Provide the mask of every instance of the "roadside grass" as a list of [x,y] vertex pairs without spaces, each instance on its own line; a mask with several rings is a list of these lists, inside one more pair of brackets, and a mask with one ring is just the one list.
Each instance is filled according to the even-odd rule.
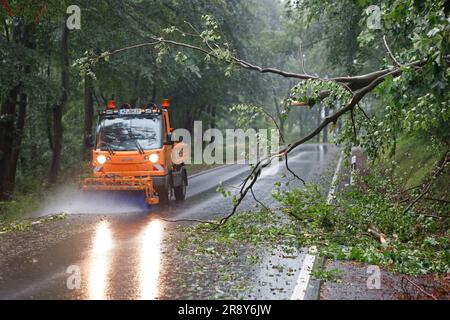
[[[301,239],[304,245],[317,247],[320,255],[330,259],[343,260],[351,260],[385,267],[389,270],[411,275],[434,273],[446,273],[450,272],[448,247],[450,243],[448,235],[448,222],[444,219],[435,219],[413,211],[403,213],[405,206],[397,203],[390,197],[388,188],[393,185],[386,182],[378,176],[366,177],[358,179],[370,179],[371,187],[360,190],[356,188],[341,194],[333,204],[327,204],[322,192],[313,186],[281,193],[277,197],[283,207],[283,211],[290,215],[295,216],[305,236]],[[440,214],[444,213],[446,208],[441,208]]]
[[16,193],[11,200],[2,202],[0,202],[0,234],[2,234],[10,232],[25,231],[32,227],[33,225],[51,222],[57,220],[63,219],[67,216],[63,213],[46,216],[38,219],[32,219],[27,217],[28,214],[39,208],[42,204],[43,199],[45,199],[47,195],[44,191],[40,190],[27,194],[20,194]]
[[304,231],[310,235],[304,242],[318,247],[320,255],[336,260],[352,260],[382,266],[389,270],[411,275],[417,275],[438,273],[443,274],[450,272],[450,254],[448,250],[450,243],[449,213],[450,209],[448,193],[449,189],[448,169],[437,179],[430,195],[436,196],[445,201],[420,201],[407,211],[404,210],[423,190],[421,184],[429,180],[435,167],[445,150],[439,147],[427,145],[419,140],[401,139],[394,161],[387,157],[378,161],[370,162],[356,174],[354,186],[343,188],[332,204],[328,205],[322,191],[316,186],[310,185],[303,189],[297,189],[286,192],[279,192],[275,196],[286,213],[297,218]]
[[17,179],[15,191],[10,200],[4,201],[0,201],[0,224],[10,224],[15,223],[19,224],[21,220],[26,219],[27,215],[33,212],[42,206],[42,205],[48,198],[52,194],[53,190],[58,190],[59,187],[69,185],[77,185],[85,177],[89,177],[91,170],[91,168],[88,162],[84,162],[82,166],[67,168],[60,173],[60,182],[51,189],[48,188],[43,172],[37,174],[38,177],[30,175],[19,175]]
[[28,194],[16,193],[13,196],[11,200],[5,201],[0,202],[0,224],[5,224],[20,220],[24,218],[27,214],[34,210],[38,208],[41,203],[45,193],[36,191]]
[[64,219],[66,218],[66,214],[62,213],[48,216],[38,219],[20,219],[0,221],[0,235],[5,233],[12,232],[16,232],[25,231],[31,228],[32,226]]
[[311,272],[311,275],[313,279],[320,280],[326,282],[342,283],[343,273],[343,271],[335,268],[333,269],[328,270],[325,268],[317,268]]
[[[438,148],[425,143],[418,139],[410,137],[405,137],[400,139],[397,143],[396,153],[394,159],[397,164],[397,166],[395,170],[398,175],[403,175],[405,182],[405,188],[410,188],[418,185],[423,182],[428,177],[434,166],[444,151],[444,147]],[[441,184],[445,181],[447,177],[441,176],[436,183]],[[387,163],[393,160],[385,156],[382,162]]]

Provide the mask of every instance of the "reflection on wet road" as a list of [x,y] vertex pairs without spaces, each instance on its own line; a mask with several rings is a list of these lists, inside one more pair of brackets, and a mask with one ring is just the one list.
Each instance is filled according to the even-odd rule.
[[103,300],[107,298],[105,295],[107,291],[106,288],[108,284],[108,277],[110,269],[110,254],[113,244],[112,234],[109,225],[106,221],[102,221],[97,225],[93,240],[93,246],[89,258],[88,287],[89,285],[89,299],[98,300]]
[[[91,224],[94,214],[78,216],[86,222],[80,224],[76,232],[71,230],[58,230],[71,233],[64,240],[44,246],[36,254],[36,261],[30,262],[30,257],[26,254],[3,259],[0,272],[0,299],[18,298],[33,299],[37,298],[50,299],[157,299],[161,297],[171,298],[170,292],[178,292],[176,298],[183,298],[183,291],[179,289],[171,291],[163,280],[171,276],[172,263],[161,250],[165,227],[170,227],[166,222],[162,222],[158,217],[173,219],[189,218],[202,219],[213,219],[229,212],[232,204],[230,199],[225,199],[215,191],[220,183],[228,190],[236,193],[236,188],[248,172],[249,168],[243,164],[223,167],[201,174],[189,179],[187,199],[182,203],[173,202],[170,206],[153,208],[150,212],[133,210],[133,212],[100,216]],[[309,181],[316,179],[322,175],[336,156],[338,150],[330,145],[305,145],[289,157],[289,166],[300,176]],[[271,193],[275,182],[280,181],[282,175],[292,178],[287,171],[283,161],[268,169],[253,188],[259,200],[269,205],[273,204]],[[71,265],[80,266],[82,287],[77,290],[69,290],[66,285],[67,275],[66,270]],[[252,209],[256,202],[250,197],[242,202],[241,210]],[[289,187],[295,187],[301,184],[297,181],[292,181]],[[191,280],[188,275],[185,280],[187,286]],[[97,199],[100,206],[104,199]]]
[[[132,240],[136,247],[126,249],[127,243],[120,239],[118,234],[114,235],[111,224],[106,221],[102,221],[96,224],[92,237],[91,249],[88,255],[87,264],[84,268],[87,272],[87,295],[82,295],[82,298],[97,300],[113,299],[121,292],[115,292],[116,286],[134,293],[129,298],[147,300],[155,300],[158,296],[158,284],[161,261],[161,244],[163,233],[163,224],[160,220],[154,219],[146,219],[145,224],[142,229],[137,232],[135,237],[136,241]],[[136,279],[135,283],[129,283],[127,276],[120,273],[135,274],[131,279]],[[121,264],[121,272],[110,270],[117,264]],[[122,255],[119,260],[115,255]],[[122,264],[122,260],[129,263]],[[122,250],[128,251],[123,254]]]
[[163,224],[158,220],[151,220],[147,227],[144,230],[141,236],[140,245],[140,262],[139,266],[140,276],[140,298],[146,300],[152,300],[158,298],[158,281],[160,265],[160,246],[162,238]]

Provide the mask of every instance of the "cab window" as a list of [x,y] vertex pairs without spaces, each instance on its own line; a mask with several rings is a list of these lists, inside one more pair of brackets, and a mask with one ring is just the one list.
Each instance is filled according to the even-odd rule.
[[163,125],[161,120],[161,116],[146,116],[142,117],[130,116],[122,116],[120,117],[115,117],[105,118],[100,121],[97,132],[98,139],[97,142],[97,148],[103,151],[139,151],[139,149],[148,150],[161,148],[163,139],[162,131]]

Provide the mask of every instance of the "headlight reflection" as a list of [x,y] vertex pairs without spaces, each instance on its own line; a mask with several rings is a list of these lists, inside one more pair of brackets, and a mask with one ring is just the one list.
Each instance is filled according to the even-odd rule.
[[152,300],[158,298],[158,281],[160,269],[160,262],[161,248],[160,248],[162,236],[163,226],[162,222],[158,220],[152,220],[144,230],[141,238],[140,261],[140,298],[144,300]]
[[89,298],[95,300],[102,300],[106,299],[106,293],[108,277],[110,265],[110,250],[113,244],[112,233],[108,222],[102,221],[97,225],[93,240],[93,245],[89,260],[90,260],[89,265],[88,284]]

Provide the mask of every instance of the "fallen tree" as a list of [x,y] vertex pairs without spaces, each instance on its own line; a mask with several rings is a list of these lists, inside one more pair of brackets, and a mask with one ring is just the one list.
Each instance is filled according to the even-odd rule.
[[[434,54],[421,59],[417,59],[404,63],[400,63],[389,46],[385,34],[382,38],[387,54],[393,62],[392,66],[364,74],[353,76],[343,76],[327,78],[303,73],[298,73],[281,70],[273,67],[263,67],[247,61],[239,57],[230,47],[228,43],[221,43],[218,23],[210,16],[203,16],[204,30],[199,31],[190,24],[186,23],[190,29],[189,33],[174,27],[164,29],[166,36],[151,36],[147,42],[97,54],[89,51],[85,57],[78,60],[76,64],[83,74],[89,74],[95,76],[92,70],[95,65],[101,61],[107,61],[112,57],[126,51],[147,47],[151,47],[158,51],[159,59],[172,48],[187,49],[203,55],[207,61],[215,60],[226,66],[226,74],[230,74],[235,67],[264,74],[272,74],[300,80],[299,84],[292,88],[290,100],[298,105],[303,105],[311,107],[319,103],[327,103],[334,112],[324,118],[318,126],[308,134],[289,144],[277,152],[264,159],[260,160],[251,170],[240,186],[239,195],[234,203],[232,211],[217,223],[221,225],[234,215],[242,201],[252,189],[264,169],[269,166],[274,159],[285,158],[287,170],[303,182],[288,166],[288,154],[298,147],[312,139],[330,124],[335,124],[345,115],[350,115],[353,134],[357,136],[354,113],[357,108],[364,116],[366,121],[370,123],[372,120],[359,103],[388,79],[400,78],[405,73],[409,75],[412,73],[420,75],[427,68],[440,68],[444,70],[450,63],[450,56],[443,51],[438,51],[439,55]],[[442,30],[442,32],[448,35],[448,26]],[[179,41],[176,37],[192,41]]]

